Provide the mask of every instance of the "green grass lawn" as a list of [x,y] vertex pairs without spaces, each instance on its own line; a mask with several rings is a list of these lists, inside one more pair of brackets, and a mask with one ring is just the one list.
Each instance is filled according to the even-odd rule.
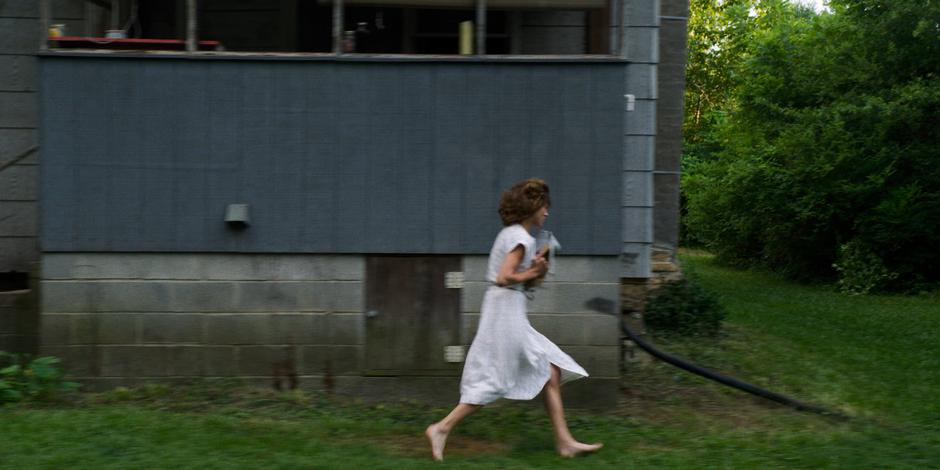
[[[451,436],[444,468],[878,468],[940,468],[940,295],[853,297],[835,293],[831,288],[793,284],[765,274],[716,267],[707,255],[688,255],[683,258],[685,269],[719,297],[729,313],[720,339],[656,340],[663,348],[739,378],[850,415],[849,420],[838,420],[794,411],[709,382],[658,362],[633,366],[624,376],[624,392],[620,405],[603,413],[569,410],[569,420],[575,435],[584,441],[605,441],[606,447],[596,455],[568,461],[554,457],[548,420],[537,404],[503,402],[471,417]],[[414,403],[372,405],[309,393],[281,393],[214,384],[175,388],[156,386],[97,394],[82,394],[56,404],[8,405],[0,410],[0,469],[39,468],[433,468],[421,431],[446,411]]]

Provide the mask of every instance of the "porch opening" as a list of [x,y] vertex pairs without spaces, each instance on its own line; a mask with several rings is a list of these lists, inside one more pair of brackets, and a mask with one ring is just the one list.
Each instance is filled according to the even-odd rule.
[[62,31],[50,27],[50,46],[62,48],[110,49],[183,49],[188,39],[199,39],[194,48],[236,52],[281,52],[359,54],[478,55],[618,55],[620,26],[618,19],[622,0],[485,0],[318,0],[314,1],[296,0],[267,1],[259,0],[203,0],[195,3],[195,23],[188,15],[190,0],[114,0],[87,2],[84,31]]

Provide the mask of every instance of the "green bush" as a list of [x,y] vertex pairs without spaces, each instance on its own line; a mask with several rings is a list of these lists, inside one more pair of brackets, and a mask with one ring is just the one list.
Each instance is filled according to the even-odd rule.
[[832,266],[841,274],[837,284],[842,292],[852,294],[866,294],[883,290],[898,277],[898,274],[888,270],[879,256],[863,243],[855,239],[847,244],[841,246],[839,261]]
[[78,388],[78,383],[65,381],[63,371],[57,366],[59,359],[52,357],[40,357],[30,360],[25,355],[12,354],[0,351],[0,403],[17,402],[27,400],[46,400],[54,398],[57,394],[74,390]]
[[646,326],[654,332],[668,335],[691,336],[713,336],[719,333],[725,313],[715,296],[690,279],[684,279],[666,285],[656,292],[648,304],[644,316]]

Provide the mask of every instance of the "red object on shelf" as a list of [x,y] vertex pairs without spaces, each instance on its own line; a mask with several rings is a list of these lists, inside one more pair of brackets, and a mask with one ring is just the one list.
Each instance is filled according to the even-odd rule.
[[[48,37],[49,41],[61,48],[80,48],[126,50],[186,50],[186,41],[177,39],[146,39],[66,36],[60,37]],[[201,40],[198,46],[198,50],[217,50],[222,44],[217,40]]]

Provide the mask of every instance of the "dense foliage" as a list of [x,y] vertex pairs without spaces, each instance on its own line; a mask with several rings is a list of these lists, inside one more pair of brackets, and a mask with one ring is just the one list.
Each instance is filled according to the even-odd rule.
[[[822,278],[839,276],[842,290],[863,293],[887,289],[912,289],[940,279],[940,132],[940,2],[929,0],[831,0],[832,13],[815,14],[780,1],[743,0],[739,2],[697,1],[692,2],[726,6],[709,13],[724,18],[722,22],[749,25],[725,28],[738,44],[732,57],[721,64],[731,79],[722,85],[722,99],[709,113],[723,117],[689,129],[684,158],[684,240],[709,246],[727,263],[768,267],[796,277]],[[755,6],[774,11],[773,20],[758,22]],[[702,65],[694,63],[702,45],[690,42],[690,70]],[[729,7],[733,4],[746,4],[750,13],[744,17]],[[687,108],[687,121],[695,110]],[[713,52],[722,46],[709,45]]]

